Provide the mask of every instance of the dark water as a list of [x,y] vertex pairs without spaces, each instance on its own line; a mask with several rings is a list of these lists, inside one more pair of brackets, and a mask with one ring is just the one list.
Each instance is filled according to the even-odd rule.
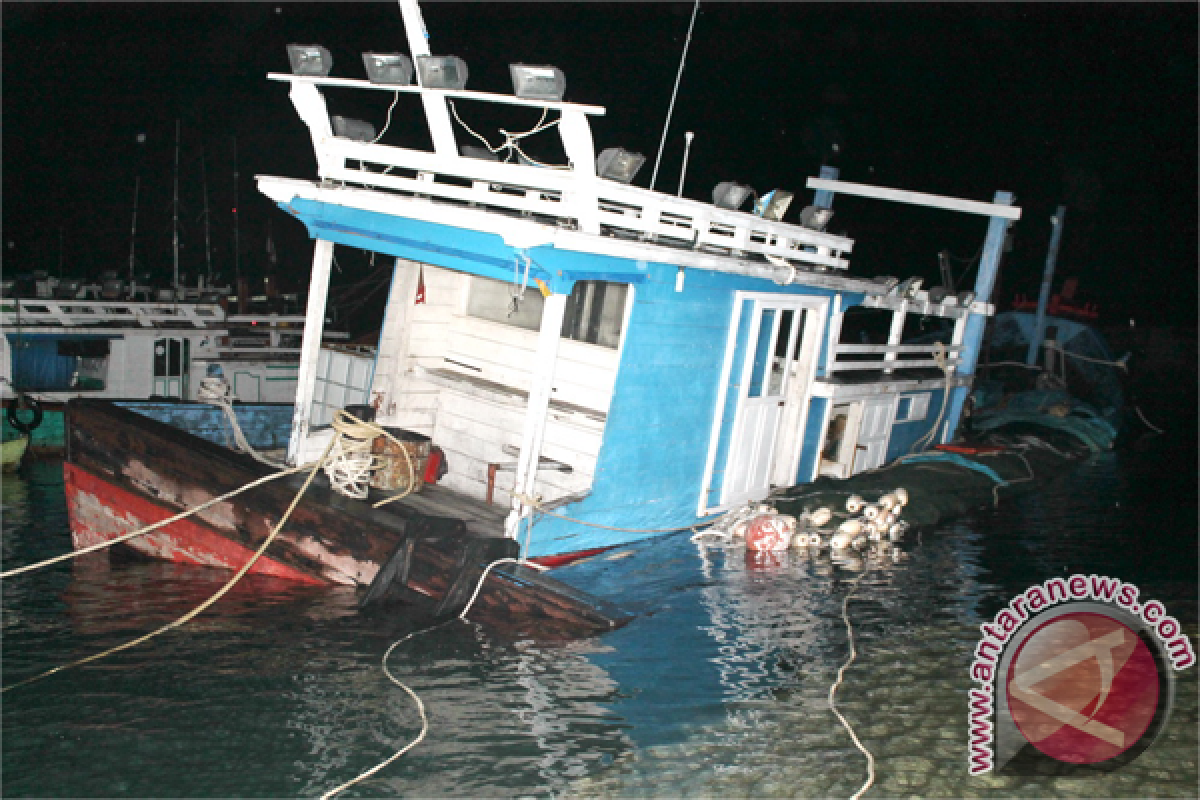
[[[640,614],[629,627],[596,640],[557,647],[498,640],[462,622],[413,639],[395,652],[390,668],[422,696],[432,724],[427,740],[393,766],[343,796],[850,796],[864,781],[864,760],[826,706],[828,689],[848,651],[840,604],[863,564],[804,553],[770,569],[748,566],[741,552],[698,549],[687,537],[674,535],[566,568],[558,576]],[[249,579],[198,620],[130,651],[3,693],[3,793],[4,797],[317,796],[388,757],[420,730],[410,698],[383,677],[378,661],[389,643],[408,631],[399,620],[386,630],[357,616],[353,592],[302,588],[267,579]],[[907,541],[899,558],[874,563],[850,605],[860,654],[839,694],[839,704],[877,760],[877,781],[867,796],[1194,797],[1197,793],[1197,668],[1181,673],[1176,706],[1165,734],[1133,764],[1113,775],[1084,779],[970,778],[966,771],[966,674],[981,622],[1034,582],[1077,572],[1117,576],[1163,602],[1194,638],[1197,631],[1197,480],[1194,426],[1187,434],[1156,437],[1092,459],[1035,492]],[[222,572],[155,563],[116,563],[98,555],[4,582],[3,591],[3,685],[134,638],[190,610],[226,580]],[[37,462],[3,481],[3,558],[6,569],[70,549],[59,462]]]

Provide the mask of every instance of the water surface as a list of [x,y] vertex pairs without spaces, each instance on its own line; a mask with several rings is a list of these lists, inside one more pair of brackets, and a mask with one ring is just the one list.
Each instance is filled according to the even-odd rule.
[[[1134,763],[1114,775],[1085,779],[970,778],[966,771],[966,674],[981,622],[1034,582],[1078,572],[1117,576],[1163,602],[1194,638],[1197,631],[1196,457],[1192,435],[1156,437],[1089,460],[1039,490],[914,537],[893,557],[868,562],[794,553],[782,563],[763,565],[737,551],[698,548],[686,535],[663,537],[557,571],[558,577],[639,614],[627,628],[594,640],[555,646],[502,640],[470,624],[454,623],[399,647],[389,665],[424,699],[432,727],[425,742],[384,772],[344,793],[348,796],[850,796],[864,781],[865,762],[826,705],[829,686],[848,651],[841,609],[845,594],[868,567],[849,606],[860,653],[839,693],[839,705],[877,760],[877,781],[867,796],[1096,797],[1195,797],[1197,782],[1197,668],[1180,675],[1177,704],[1164,735]],[[378,660],[391,642],[408,632],[405,621],[361,618],[352,591],[305,588],[266,578],[250,578],[191,624],[108,659],[3,694],[3,794],[12,797],[267,797],[319,795],[387,757],[420,730],[410,698],[383,677]],[[136,637],[186,612],[222,585],[225,573],[170,564],[116,562],[101,554],[4,582],[3,685]],[[2,557],[8,568],[70,549],[59,462],[41,461],[4,480]]]

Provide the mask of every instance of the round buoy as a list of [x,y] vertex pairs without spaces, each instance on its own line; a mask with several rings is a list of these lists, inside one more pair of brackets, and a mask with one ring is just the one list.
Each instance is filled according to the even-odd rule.
[[832,518],[832,511],[828,508],[822,507],[816,511],[811,515],[809,520],[812,525],[818,527],[822,527],[827,524]]
[[867,505],[863,510],[862,514],[868,521],[872,521],[879,517],[880,513],[879,507],[872,505]]
[[851,495],[846,502],[846,510],[850,513],[858,513],[865,505],[863,498],[857,495]]
[[896,488],[893,493],[898,503],[898,505],[902,507],[908,504],[909,500],[909,495],[906,489],[902,488]]
[[840,530],[830,538],[830,547],[835,550],[844,550],[849,548],[854,538],[854,534]]
[[881,509],[885,511],[889,511],[898,504],[895,495],[888,493],[879,498],[878,504]]
[[[11,426],[21,433],[29,435],[40,426],[44,416],[40,405],[36,399],[28,395],[18,394],[9,400],[7,407],[7,418]],[[33,413],[28,423],[21,419],[18,412],[23,409],[28,409]]]
[[745,531],[746,545],[748,549],[758,551],[773,551],[786,550],[789,546],[796,527],[795,518],[785,515],[771,513],[759,515],[748,522]]
[[846,533],[852,536],[862,531],[863,524],[862,521],[858,519],[849,519],[841,523],[838,528],[838,533]]

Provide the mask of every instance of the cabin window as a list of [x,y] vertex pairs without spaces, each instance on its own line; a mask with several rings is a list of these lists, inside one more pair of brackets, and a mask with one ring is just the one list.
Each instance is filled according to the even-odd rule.
[[[561,337],[614,349],[619,345],[628,293],[628,285],[601,281],[578,281],[567,300]],[[521,300],[514,302],[511,283],[478,277],[472,278],[467,305],[467,315],[535,331],[540,328],[544,298],[535,286],[527,288]]]
[[904,395],[899,397],[896,410],[895,421],[900,422],[918,421],[927,418],[930,401],[930,393],[920,393],[916,394]]
[[62,339],[51,336],[31,336],[9,335],[9,344],[12,351],[12,383],[21,389],[58,391],[73,390],[104,390],[108,362],[109,340],[101,338]]

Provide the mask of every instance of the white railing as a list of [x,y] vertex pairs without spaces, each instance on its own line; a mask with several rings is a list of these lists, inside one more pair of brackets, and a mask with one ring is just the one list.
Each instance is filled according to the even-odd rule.
[[52,326],[69,327],[102,325],[119,326],[155,327],[178,326],[182,323],[198,328],[211,327],[224,321],[224,310],[217,304],[189,304],[27,299],[5,298],[0,303],[0,324],[7,326]]
[[[891,372],[898,369],[940,368],[934,356],[939,350],[938,345],[928,344],[840,344],[833,347],[831,363],[827,366],[827,373],[869,370]],[[959,365],[964,348],[960,345],[949,345],[944,347],[946,352],[945,365],[955,371]]]
[[[565,103],[537,103],[505,95],[375,85],[365,81],[272,74],[269,78],[292,83],[291,98],[302,120],[309,126],[321,179],[398,192],[497,211],[538,217],[588,233],[616,235],[669,246],[702,249],[735,255],[758,254],[826,268],[846,269],[854,240],[707,204],[599,178],[594,173],[595,152],[586,115],[602,113],[602,109]],[[572,166],[556,169],[462,157],[456,153],[434,152],[354,141],[333,135],[320,85],[426,94],[434,97],[475,99],[511,105],[545,107],[560,111],[563,121],[557,126]]]

